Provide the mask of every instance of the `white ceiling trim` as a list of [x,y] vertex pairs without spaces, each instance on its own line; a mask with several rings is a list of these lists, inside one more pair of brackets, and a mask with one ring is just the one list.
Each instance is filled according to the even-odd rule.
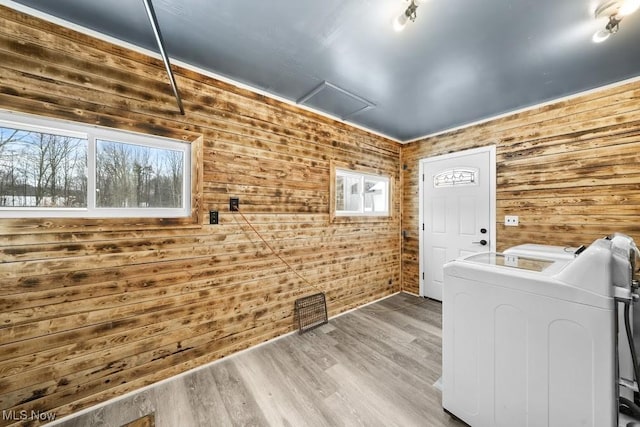
[[406,144],[430,138],[488,122],[535,109],[587,95],[596,93],[631,83],[640,81],[640,76],[634,77],[584,91],[558,98],[553,99],[548,101],[514,110],[504,113],[457,126],[423,136],[400,142]]

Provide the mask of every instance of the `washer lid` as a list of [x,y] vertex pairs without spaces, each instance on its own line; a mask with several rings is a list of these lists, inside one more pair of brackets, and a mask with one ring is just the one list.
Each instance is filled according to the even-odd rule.
[[579,249],[576,247],[571,247],[537,244],[523,244],[508,248],[502,253],[509,254],[546,258],[561,259],[571,260],[576,257],[575,252]]
[[468,256],[465,260],[472,262],[496,266],[500,266],[531,271],[538,272],[543,272],[554,264],[554,261],[531,257],[498,253],[488,252]]
[[[504,262],[509,255],[492,253],[472,254],[467,257],[454,260],[444,265],[444,287],[446,288],[461,279],[470,283],[482,284],[489,287],[509,289],[515,291],[540,295],[608,310],[613,310],[612,286],[609,286],[608,291],[595,285],[600,283],[600,277],[593,270],[574,278],[575,272],[568,277],[563,274],[575,261],[543,259],[529,258],[517,267],[495,264],[491,261]],[[595,262],[593,266],[597,269],[602,264]],[[541,272],[530,268],[543,268]],[[517,257],[519,262],[522,257]]]

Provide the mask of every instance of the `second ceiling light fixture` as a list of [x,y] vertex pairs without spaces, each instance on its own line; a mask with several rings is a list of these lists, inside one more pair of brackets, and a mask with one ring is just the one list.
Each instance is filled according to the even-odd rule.
[[399,32],[403,30],[410,19],[413,23],[416,18],[416,11],[419,5],[426,2],[428,0],[409,0],[409,6],[400,14],[393,20],[393,27],[395,31]]
[[623,18],[637,11],[640,7],[640,0],[604,0],[599,4],[594,13],[596,19],[604,17],[609,18],[606,26],[595,33],[592,38],[592,42],[599,43],[607,39],[611,35],[617,33],[619,29],[619,25]]

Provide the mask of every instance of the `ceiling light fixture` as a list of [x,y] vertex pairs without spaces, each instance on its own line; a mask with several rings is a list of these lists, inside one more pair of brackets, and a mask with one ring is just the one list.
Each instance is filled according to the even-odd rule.
[[393,27],[396,32],[402,31],[405,27],[408,21],[410,20],[414,23],[417,16],[416,11],[418,7],[419,3],[425,2],[427,0],[408,0],[410,3],[408,7],[399,15],[393,20]]
[[608,17],[608,21],[604,29],[598,30],[592,37],[592,41],[596,43],[602,42],[609,38],[609,36],[618,32],[620,23],[624,17],[636,11],[640,8],[640,0],[605,0],[597,7],[594,13],[596,19],[603,17]]

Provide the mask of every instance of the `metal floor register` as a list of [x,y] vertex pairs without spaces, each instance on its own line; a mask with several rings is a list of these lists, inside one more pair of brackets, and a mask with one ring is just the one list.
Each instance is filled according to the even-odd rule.
[[295,312],[298,320],[299,332],[301,334],[324,324],[328,323],[326,300],[324,293],[319,293],[298,299],[295,302]]

